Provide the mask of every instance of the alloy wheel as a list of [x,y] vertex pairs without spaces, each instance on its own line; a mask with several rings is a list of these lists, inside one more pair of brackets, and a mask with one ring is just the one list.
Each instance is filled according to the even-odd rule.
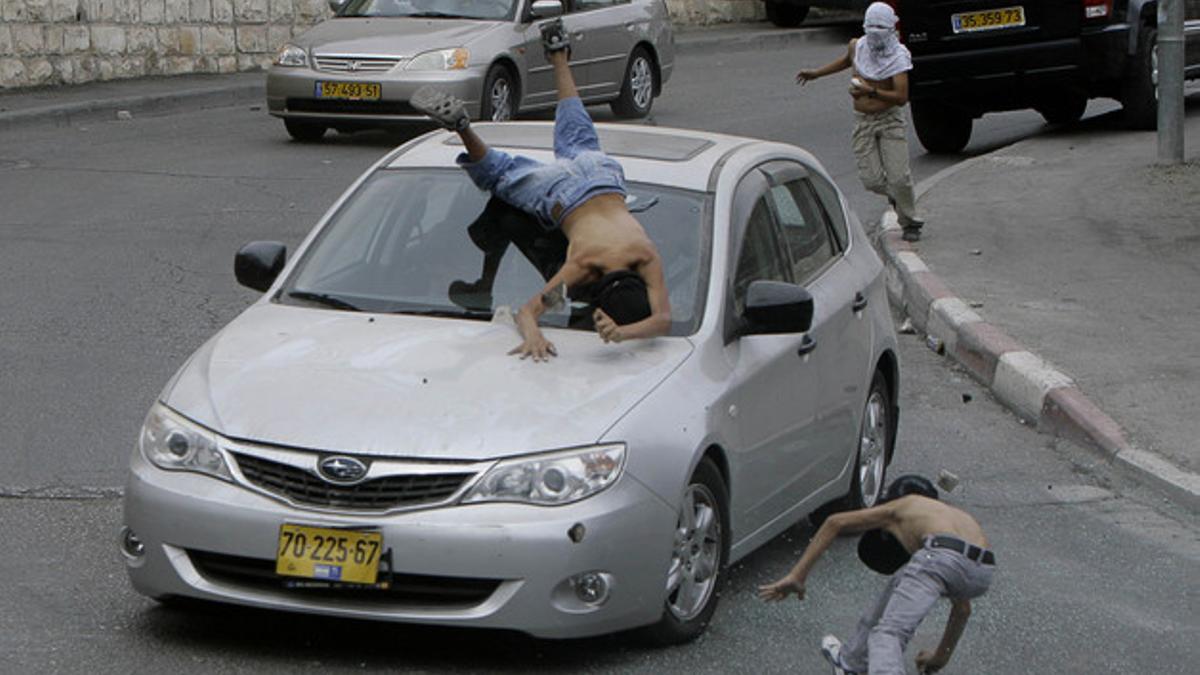
[[865,509],[874,506],[878,498],[886,465],[887,413],[885,397],[879,390],[873,390],[865,408],[859,448],[858,475],[859,494],[860,502]]
[[715,496],[705,485],[696,483],[689,486],[685,496],[675,534],[671,563],[668,575],[668,609],[679,621],[688,621],[699,615],[705,608],[715,588],[722,547],[722,530]]
[[653,87],[654,79],[652,67],[646,58],[640,56],[632,63],[630,71],[630,84],[634,102],[637,108],[644,110],[650,106],[653,95]]
[[499,77],[493,83],[488,94],[492,110],[491,121],[506,121],[512,119],[512,108],[511,104],[512,94],[512,89],[511,84],[506,77]]

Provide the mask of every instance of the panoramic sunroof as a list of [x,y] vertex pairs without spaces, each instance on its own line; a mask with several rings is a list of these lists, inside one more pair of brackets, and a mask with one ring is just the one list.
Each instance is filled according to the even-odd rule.
[[[598,133],[603,150],[609,155],[664,161],[686,161],[712,145],[711,141],[699,137],[662,134],[623,129],[599,128]],[[486,143],[498,147],[520,149],[553,150],[552,126],[547,125],[503,124],[475,126],[475,130]],[[457,136],[452,136],[445,142],[449,145],[462,145]]]

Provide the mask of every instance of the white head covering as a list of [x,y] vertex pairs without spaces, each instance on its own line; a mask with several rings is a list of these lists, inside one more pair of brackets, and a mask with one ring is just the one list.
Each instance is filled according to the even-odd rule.
[[854,67],[863,76],[872,80],[884,80],[912,68],[911,54],[907,48],[901,44],[895,26],[898,19],[892,7],[883,2],[874,2],[866,9],[864,21],[864,37],[858,40],[855,51]]

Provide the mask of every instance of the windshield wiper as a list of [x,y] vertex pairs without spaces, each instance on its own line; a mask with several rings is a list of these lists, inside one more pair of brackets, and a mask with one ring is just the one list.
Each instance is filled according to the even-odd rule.
[[360,308],[338,297],[325,293],[297,290],[293,290],[286,295],[291,298],[312,302],[333,308],[351,311],[361,311]]
[[434,11],[423,11],[419,12],[401,15],[402,16],[412,18],[447,18],[454,19],[473,18],[464,15]]
[[473,319],[484,320],[490,320],[492,315],[490,311],[462,309],[457,308],[453,309],[447,308],[401,308],[390,311],[390,313],[432,317]]

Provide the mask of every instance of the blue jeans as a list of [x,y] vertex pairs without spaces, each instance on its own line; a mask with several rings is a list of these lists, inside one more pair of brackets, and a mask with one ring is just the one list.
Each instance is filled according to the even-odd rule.
[[542,226],[548,230],[557,229],[568,214],[593,197],[610,193],[626,194],[623,170],[619,164],[602,152],[593,122],[578,96],[559,100],[555,117],[554,140],[555,162],[548,164],[526,157],[513,155],[491,148],[479,162],[471,163],[465,152],[456,159],[478,187],[488,191],[512,205],[537,217]]

